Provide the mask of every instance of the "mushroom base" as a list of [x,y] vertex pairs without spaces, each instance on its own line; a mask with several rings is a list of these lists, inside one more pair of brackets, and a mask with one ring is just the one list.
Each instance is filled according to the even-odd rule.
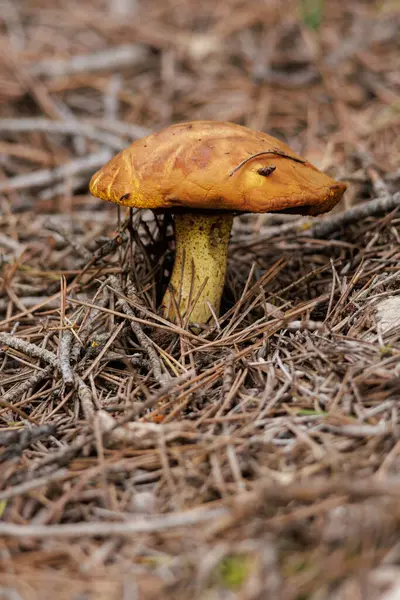
[[191,322],[201,324],[207,323],[212,315],[212,311],[218,316],[224,284],[226,269],[228,244],[234,215],[230,213],[204,213],[189,212],[176,213],[174,217],[176,251],[174,265],[169,288],[165,294],[161,306],[162,314],[171,321]]

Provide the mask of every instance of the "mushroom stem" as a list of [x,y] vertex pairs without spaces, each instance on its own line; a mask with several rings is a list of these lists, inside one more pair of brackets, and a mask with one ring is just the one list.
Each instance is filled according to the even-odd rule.
[[[204,324],[209,320],[212,314],[209,305],[217,316],[219,312],[225,278],[228,245],[233,219],[233,214],[229,212],[210,213],[185,211],[174,215],[176,248],[175,261],[170,282],[170,288],[166,291],[161,305],[161,309],[164,316],[172,321],[177,321],[177,308],[181,318],[191,322]],[[173,292],[174,298],[170,297]]]

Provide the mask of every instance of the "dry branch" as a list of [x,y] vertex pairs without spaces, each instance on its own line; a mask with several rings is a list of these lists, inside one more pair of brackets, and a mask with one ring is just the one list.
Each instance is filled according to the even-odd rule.
[[311,235],[315,238],[324,239],[348,225],[358,223],[363,219],[374,216],[381,216],[389,212],[397,209],[400,205],[400,192],[397,192],[390,196],[386,196],[373,199],[354,206],[347,210],[327,218],[313,226],[311,230]]
[[11,487],[7,488],[0,492],[0,501],[8,500],[16,496],[21,496],[32,490],[36,489],[43,486],[47,486],[51,482],[62,480],[67,474],[67,469],[61,469],[48,475],[27,481],[21,484]]
[[105,537],[113,536],[130,537],[142,533],[155,533],[186,526],[194,526],[198,524],[213,520],[225,514],[225,509],[221,508],[208,509],[201,508],[179,513],[156,516],[150,516],[145,519],[137,518],[131,521],[126,520],[122,523],[109,522],[97,523],[81,523],[43,526],[39,525],[17,525],[9,523],[0,523],[0,536],[8,537],[25,538],[31,537],[36,538],[81,538],[86,536]]
[[56,430],[56,426],[49,424],[31,427],[29,425],[18,432],[18,439],[14,441],[10,441],[6,442],[6,448],[0,455],[0,463],[3,463],[21,455],[24,450],[29,447],[34,442],[47,437],[55,435]]
[[102,165],[110,159],[112,155],[109,150],[102,150],[87,156],[73,160],[59,167],[52,169],[45,169],[23,175],[18,175],[4,182],[0,182],[0,192],[9,192],[15,190],[20,190],[32,187],[42,186],[53,183],[61,179],[71,177],[81,173],[89,173]]
[[8,347],[21,352],[32,358],[40,358],[54,367],[58,364],[57,356],[52,352],[28,342],[10,334],[0,332],[0,342],[3,346]]
[[64,385],[73,385],[74,381],[74,374],[71,365],[71,350],[72,340],[73,336],[71,330],[65,330],[62,334],[59,350],[59,363]]
[[145,61],[148,56],[148,51],[145,46],[136,44],[130,45],[122,45],[92,54],[85,54],[72,56],[68,59],[50,59],[39,62],[30,66],[29,71],[33,76],[58,77],[75,74],[101,71],[124,67],[132,67]]
[[95,412],[94,407],[91,390],[88,387],[80,377],[77,378],[78,384],[78,395],[81,405],[84,416],[87,422],[91,423],[93,420]]
[[69,121],[54,121],[43,118],[21,118],[17,119],[0,119],[0,132],[18,133],[33,132],[41,132],[49,134],[59,134],[79,136],[83,136],[110,147],[115,150],[120,150],[126,145],[120,138],[105,132],[99,131],[98,127],[77,120]]
[[36,372],[25,381],[14,388],[11,389],[2,395],[1,399],[3,403],[10,403],[15,400],[21,398],[23,394],[43,381],[49,377],[53,371],[56,366],[52,363],[43,369]]

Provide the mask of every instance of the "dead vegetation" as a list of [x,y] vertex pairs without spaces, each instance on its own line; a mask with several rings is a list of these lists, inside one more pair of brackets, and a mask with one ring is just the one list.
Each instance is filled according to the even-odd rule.
[[[396,2],[338,2],[321,2],[165,1],[56,2],[48,0],[3,0],[0,67],[0,259],[1,263],[0,482],[0,592],[5,598],[218,599],[346,600],[350,598],[395,600],[399,592],[399,396],[400,388],[399,283],[399,22]],[[156,313],[172,262],[171,223],[144,211],[133,214],[133,227],[115,208],[87,195],[90,174],[133,139],[170,122],[201,118],[232,120],[276,135],[333,175],[350,183],[346,198],[333,215],[317,220],[281,215],[245,216],[235,219],[221,318],[199,332],[167,322]]]

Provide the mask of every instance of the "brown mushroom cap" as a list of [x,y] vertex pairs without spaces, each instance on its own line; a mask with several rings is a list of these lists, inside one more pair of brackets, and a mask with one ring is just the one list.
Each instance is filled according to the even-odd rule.
[[93,176],[90,183],[90,190],[93,195],[122,205],[140,208],[160,209],[171,208],[186,208],[198,210],[224,210],[238,212],[254,212],[287,211],[300,214],[314,215],[329,211],[341,198],[346,188],[345,184],[334,180],[300,157],[284,143],[265,133],[253,131],[236,124],[210,121],[194,121],[175,125],[136,141],[117,155]]

